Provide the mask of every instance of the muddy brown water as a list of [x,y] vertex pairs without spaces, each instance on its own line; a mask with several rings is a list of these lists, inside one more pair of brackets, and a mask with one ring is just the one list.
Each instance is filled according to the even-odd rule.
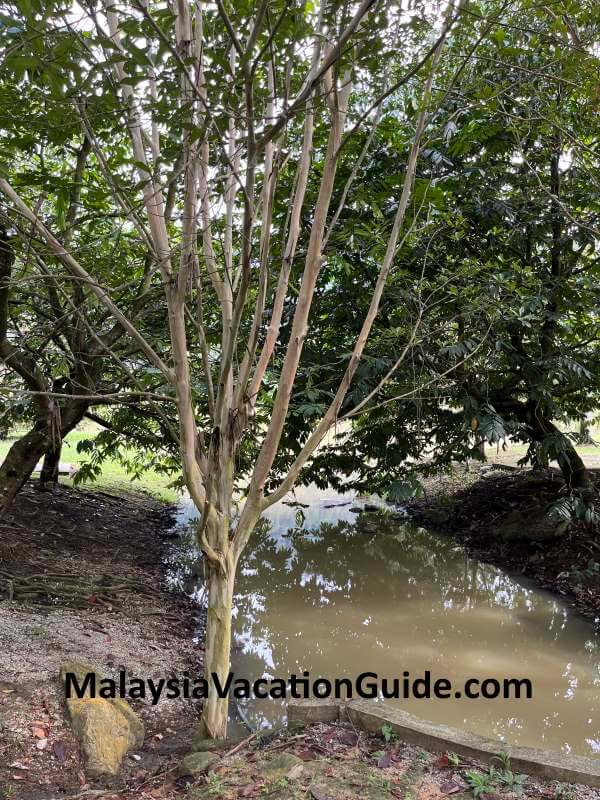
[[[236,675],[247,679],[282,677],[309,671],[312,678],[356,677],[360,672],[375,672],[381,677],[419,676],[429,669],[433,681],[440,677],[452,680],[453,692],[471,678],[528,678],[533,684],[533,699],[421,699],[385,700],[422,718],[468,730],[512,744],[600,757],[600,638],[593,621],[583,617],[556,598],[496,568],[467,557],[463,547],[403,520],[379,518],[350,511],[364,504],[329,492],[300,488],[294,498],[305,506],[278,505],[272,508],[255,533],[240,565],[237,579],[232,668]],[[274,725],[285,720],[284,704],[273,700],[238,701],[236,712],[251,727]],[[189,515],[184,506],[181,519]]]

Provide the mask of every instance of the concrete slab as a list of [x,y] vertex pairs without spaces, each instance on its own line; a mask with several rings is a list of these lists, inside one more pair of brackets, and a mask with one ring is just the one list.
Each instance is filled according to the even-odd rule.
[[288,724],[309,724],[347,719],[356,727],[372,733],[379,733],[383,724],[388,724],[400,739],[434,752],[452,752],[490,764],[500,751],[508,753],[514,771],[561,782],[582,784],[600,788],[600,758],[577,756],[523,747],[509,746],[496,739],[488,739],[481,736],[424,720],[401,710],[381,706],[367,700],[357,700],[348,702],[307,700],[288,704]]

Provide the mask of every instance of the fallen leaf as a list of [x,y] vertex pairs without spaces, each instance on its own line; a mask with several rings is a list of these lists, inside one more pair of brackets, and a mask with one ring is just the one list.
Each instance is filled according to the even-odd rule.
[[55,756],[57,760],[61,763],[65,761],[67,757],[67,748],[65,742],[58,740],[53,743],[53,751]]
[[377,763],[377,767],[380,769],[384,769],[390,767],[392,763],[392,758],[390,753],[386,752],[383,756],[380,757]]
[[434,764],[434,767],[439,769],[448,768],[449,766],[449,759],[447,754],[443,754],[438,758]]
[[44,726],[32,725],[32,732],[33,736],[41,740],[43,739],[47,739],[48,735],[48,728]]
[[13,780],[25,780],[26,776],[21,774],[13,774],[12,777]]
[[81,770],[77,772],[77,776],[79,781],[82,786],[86,784],[86,778],[85,773]]
[[18,761],[15,761],[9,765],[9,768],[12,768],[24,770],[28,770],[30,768]]

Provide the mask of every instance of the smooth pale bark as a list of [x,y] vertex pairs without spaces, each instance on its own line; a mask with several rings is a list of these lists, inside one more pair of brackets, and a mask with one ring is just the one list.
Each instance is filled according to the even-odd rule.
[[221,685],[225,685],[230,668],[231,628],[235,565],[230,560],[223,569],[209,562],[206,566],[207,574],[206,584],[208,592],[204,660],[205,676],[209,683],[209,697],[204,701],[200,725],[200,732],[203,737],[212,738],[221,738],[226,734],[228,711],[228,699],[218,697],[215,691],[211,676],[217,675]]
[[[220,684],[224,685],[230,670],[232,609],[234,585],[238,559],[230,539],[231,523],[231,507],[233,492],[233,458],[227,458],[220,466],[215,463],[213,478],[209,483],[209,492],[205,502],[203,515],[198,528],[198,541],[206,556],[205,565],[207,596],[207,612],[204,659],[204,672],[209,684],[209,698],[204,702],[200,723],[200,732],[203,737],[224,738],[227,730],[228,698],[219,698],[214,690],[212,675],[218,676]],[[248,508],[250,532],[257,522],[259,514],[257,507]]]

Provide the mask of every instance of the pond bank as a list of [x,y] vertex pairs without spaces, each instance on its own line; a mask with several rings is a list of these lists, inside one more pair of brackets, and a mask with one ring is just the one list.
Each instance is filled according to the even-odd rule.
[[[572,522],[564,533],[559,524],[554,524],[556,535],[549,528],[546,537],[531,535],[534,520],[550,505],[565,496],[564,482],[558,473],[552,470],[534,471],[474,464],[469,472],[457,468],[450,475],[441,475],[423,480],[426,491],[425,497],[411,501],[408,506],[411,516],[422,525],[443,535],[451,535],[465,545],[470,555],[531,579],[541,588],[557,593],[584,615],[597,618],[600,611],[600,543],[598,531],[579,521]],[[597,488],[600,477],[600,469],[589,471]]]
[[[287,730],[247,740],[240,748],[233,742],[222,745],[208,771],[191,776],[182,774],[180,764],[191,748],[199,709],[192,701],[162,701],[153,709],[148,701],[131,703],[146,725],[144,746],[126,756],[120,776],[112,782],[90,780],[64,713],[64,691],[57,678],[60,664],[69,656],[89,660],[105,675],[116,674],[122,665],[133,674],[155,676],[199,672],[202,652],[193,641],[197,610],[186,597],[163,592],[162,563],[169,546],[173,510],[143,495],[115,496],[60,487],[53,495],[42,495],[28,486],[6,517],[0,521],[0,797],[4,800],[205,800],[236,800],[240,798],[269,798],[273,800],[352,800],[361,796],[373,800],[440,800],[444,797],[472,800],[476,785],[490,790],[479,794],[480,800],[509,800],[518,786],[479,763],[430,752],[398,740],[389,731],[368,734],[343,724],[318,724],[300,732]],[[600,800],[598,790],[527,779],[521,797],[557,800]]]

